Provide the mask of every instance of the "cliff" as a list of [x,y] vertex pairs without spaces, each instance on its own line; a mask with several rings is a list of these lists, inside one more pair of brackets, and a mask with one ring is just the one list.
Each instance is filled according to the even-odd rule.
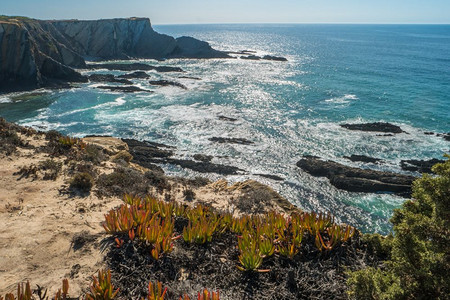
[[154,59],[177,58],[229,58],[228,54],[212,49],[208,43],[190,37],[174,38],[154,31],[148,18],[111,19],[90,21],[68,20],[59,21],[55,20],[48,21],[17,17],[0,17],[0,92],[29,89],[47,86],[60,85],[68,81],[77,82],[87,80],[72,68],[85,68],[85,60],[101,60],[143,58]]
[[60,85],[68,81],[85,81],[85,78],[71,68],[73,67],[84,67],[85,63],[82,57],[70,49],[58,40],[58,35],[54,32],[53,28],[44,28],[40,22],[33,20],[29,20],[9,19],[8,21],[0,20],[0,91],[8,91],[23,90],[45,86]]

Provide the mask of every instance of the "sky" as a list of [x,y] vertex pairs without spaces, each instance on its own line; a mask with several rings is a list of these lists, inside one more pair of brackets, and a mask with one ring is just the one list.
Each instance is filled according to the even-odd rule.
[[450,24],[450,0],[269,0],[159,0],[78,0],[74,1],[64,0],[0,0],[0,15],[16,15],[42,19],[92,19],[126,17],[149,17],[153,24],[188,24],[211,23],[388,23],[392,24],[405,23],[417,23]]

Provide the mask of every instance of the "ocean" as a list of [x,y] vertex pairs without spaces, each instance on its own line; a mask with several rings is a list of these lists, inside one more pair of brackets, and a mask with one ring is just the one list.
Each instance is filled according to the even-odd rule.
[[[253,179],[268,184],[301,209],[333,213],[337,221],[351,224],[366,232],[387,233],[392,229],[388,221],[394,209],[400,206],[405,199],[394,195],[351,193],[336,189],[324,178],[313,177],[298,168],[295,163],[304,155],[313,155],[354,166],[410,174],[400,168],[400,160],[440,158],[450,149],[450,143],[442,138],[425,132],[450,132],[450,25],[354,25],[308,24],[225,24],[221,25],[174,25],[154,26],[156,31],[177,37],[186,35],[207,41],[218,50],[253,50],[258,56],[267,54],[286,57],[287,62],[234,59],[188,60],[177,59],[166,61],[140,60],[153,65],[181,66],[187,73],[151,73],[153,80],[166,79],[180,82],[188,88],[150,86],[146,80],[134,80],[136,86],[156,91],[152,94],[143,93],[125,94],[97,89],[98,83],[86,83],[72,89],[0,96],[0,115],[10,121],[44,130],[54,129],[70,135],[81,136],[91,134],[108,135],[146,140],[177,146],[177,157],[189,158],[198,153],[215,156],[212,162],[236,166],[246,170],[245,174],[226,177],[231,182]],[[379,136],[375,133],[352,131],[339,127],[341,123],[379,122],[392,122],[407,132],[393,136]],[[202,174],[172,166],[163,166],[168,174],[193,177],[201,175],[214,180],[222,177],[215,174]],[[208,140],[213,137],[244,138],[253,141],[253,145],[217,144]],[[349,161],[343,157],[354,154],[366,155],[382,159],[381,164],[367,164]],[[98,70],[81,70],[82,74],[107,73],[119,75],[126,72]],[[255,175],[260,173],[276,175],[286,180],[276,181]],[[219,115],[234,118],[234,122],[219,119]],[[202,79],[178,78],[183,75]]]

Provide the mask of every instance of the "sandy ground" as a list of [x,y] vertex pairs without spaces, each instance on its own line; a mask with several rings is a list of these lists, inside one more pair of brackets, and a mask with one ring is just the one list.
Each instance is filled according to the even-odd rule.
[[52,294],[59,289],[63,278],[69,278],[71,295],[80,295],[83,289],[89,286],[89,282],[98,269],[103,268],[103,258],[100,248],[100,241],[104,238],[103,229],[100,223],[105,212],[121,203],[121,199],[113,198],[106,198],[100,199],[92,194],[86,197],[72,197],[64,191],[68,179],[63,175],[58,177],[56,181],[28,178],[20,179],[20,175],[14,175],[21,167],[36,164],[47,158],[45,154],[37,154],[32,150],[19,149],[12,157],[0,157],[0,295],[14,291],[18,282],[30,281],[33,289],[38,284],[48,289]]
[[[101,244],[106,235],[101,224],[107,211],[123,203],[118,197],[107,197],[100,199],[92,192],[86,197],[74,196],[67,193],[69,176],[64,171],[64,165],[60,176],[55,180],[44,180],[39,172],[37,178],[23,177],[14,173],[27,166],[36,165],[48,158],[48,154],[37,152],[33,149],[18,148],[11,156],[0,155],[0,295],[16,291],[17,283],[30,281],[33,289],[38,285],[48,289],[50,297],[60,288],[62,279],[68,278],[70,285],[69,294],[76,297],[85,293],[92,279],[99,269],[105,268]],[[266,208],[287,211],[292,207],[282,198],[268,187],[254,181],[239,183],[230,186],[224,179],[203,187],[193,189],[196,195],[194,200],[186,201],[182,192],[185,187],[174,184],[176,191],[173,195],[174,200],[188,203],[192,205],[198,202],[207,203],[219,209],[230,210],[239,215],[239,206],[235,199],[253,189],[262,189],[265,195],[272,195],[273,198]],[[103,142],[109,153],[114,154],[117,145],[124,142],[108,138]],[[35,146],[46,143],[43,136],[27,137],[21,136]],[[100,172],[111,172],[115,165],[111,161],[98,168]],[[134,165],[136,169],[146,170],[141,167]]]

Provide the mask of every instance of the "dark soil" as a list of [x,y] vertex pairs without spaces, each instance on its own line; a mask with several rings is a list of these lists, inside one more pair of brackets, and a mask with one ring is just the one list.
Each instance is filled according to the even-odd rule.
[[[243,272],[237,268],[239,252],[237,246],[237,236],[231,232],[227,232],[215,237],[211,243],[204,245],[189,244],[184,242],[182,238],[174,241],[174,251],[156,261],[150,257],[150,249],[143,245],[136,246],[136,243],[126,242],[122,248],[116,248],[111,239],[107,240],[112,244],[105,243],[108,250],[106,258],[108,264],[112,271],[114,287],[120,288],[120,296],[126,299],[138,299],[147,295],[148,282],[161,281],[168,289],[168,299],[177,299],[186,293],[193,299],[197,292],[206,288],[210,291],[219,291],[221,300],[234,299],[347,299],[345,269],[359,269],[369,265],[378,265],[377,259],[368,253],[366,246],[356,234],[351,240],[327,253],[318,251],[315,247],[313,238],[306,234],[302,243],[302,251],[292,260],[280,256],[276,254],[269,258],[265,258],[260,270],[269,269],[266,273],[250,272]],[[179,232],[188,222],[184,219],[177,219],[175,225],[175,231]]]

